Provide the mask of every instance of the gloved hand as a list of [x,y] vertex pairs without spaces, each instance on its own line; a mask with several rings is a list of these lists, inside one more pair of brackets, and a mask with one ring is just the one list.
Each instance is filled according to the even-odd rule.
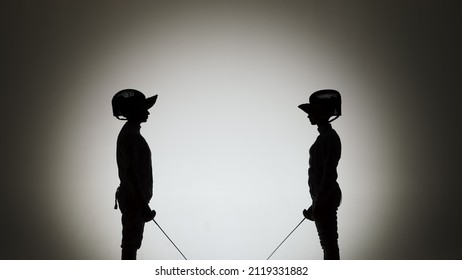
[[304,217],[309,220],[314,221],[314,216],[312,207],[311,205],[308,209],[304,209],[303,212]]
[[149,221],[153,220],[156,215],[156,211],[154,210],[150,210],[151,209],[147,210],[147,211],[143,213],[143,219],[145,222],[149,222]]

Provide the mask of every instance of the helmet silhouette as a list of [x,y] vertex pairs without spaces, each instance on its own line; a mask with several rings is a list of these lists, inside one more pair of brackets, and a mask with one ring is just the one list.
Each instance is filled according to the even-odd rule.
[[324,111],[329,115],[334,117],[330,122],[338,118],[341,114],[341,96],[339,92],[335,90],[331,89],[323,89],[312,93],[309,99],[309,103],[302,104],[298,106],[301,110],[309,114],[315,108],[320,109]]
[[127,120],[127,115],[141,109],[149,109],[155,104],[157,99],[157,95],[151,96],[153,97],[146,98],[144,94],[137,90],[133,89],[125,89],[116,93],[112,99],[112,106],[113,114],[117,119],[122,120]]

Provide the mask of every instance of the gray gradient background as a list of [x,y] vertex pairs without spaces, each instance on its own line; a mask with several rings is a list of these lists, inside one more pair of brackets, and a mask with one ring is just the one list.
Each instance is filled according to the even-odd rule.
[[[339,213],[340,251],[344,259],[460,259],[462,255],[462,227],[459,216],[462,191],[460,180],[461,136],[460,130],[461,10],[456,1],[1,1],[1,115],[2,121],[1,150],[0,259],[119,259],[120,213],[113,210],[113,194],[118,182],[115,160],[115,141],[122,123],[111,116],[110,100],[116,91],[131,86],[149,95],[159,94],[158,101],[142,131],[153,151],[155,182],[152,207],[158,211],[158,221],[189,259],[265,259],[302,217],[301,211],[310,204],[307,184],[308,150],[317,133],[296,105],[306,102],[310,93],[321,88],[337,88],[343,95],[343,117],[333,123],[343,142],[343,155],[339,167],[339,182],[345,194]],[[305,222],[275,255],[274,259],[320,259],[322,255],[313,223]],[[139,254],[143,259],[180,259],[179,255],[152,223],[147,225],[144,244]]]

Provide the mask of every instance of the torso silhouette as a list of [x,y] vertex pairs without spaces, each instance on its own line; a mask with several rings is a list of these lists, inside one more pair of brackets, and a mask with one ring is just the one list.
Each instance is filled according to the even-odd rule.
[[309,170],[308,169],[309,179],[308,183],[310,188],[310,193],[313,199],[321,198],[328,193],[326,192],[335,191],[340,192],[339,186],[337,182],[337,167],[341,154],[341,144],[339,136],[329,123],[318,128],[320,134],[310,149]]
[[117,140],[117,160],[119,171],[119,176],[121,183],[120,187],[121,195],[126,195],[134,200],[139,207],[147,207],[150,200],[153,194],[153,181],[151,155],[150,149],[146,141],[140,133],[140,125],[135,123],[127,122],[121,130]]

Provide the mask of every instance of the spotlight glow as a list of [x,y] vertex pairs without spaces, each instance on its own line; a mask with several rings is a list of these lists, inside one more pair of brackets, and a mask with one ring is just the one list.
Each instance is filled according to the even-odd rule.
[[[335,88],[342,93],[344,115],[332,124],[342,139],[343,150],[338,180],[345,196],[339,210],[340,251],[342,259],[453,258],[458,251],[443,252],[435,247],[426,252],[414,249],[435,236],[430,233],[420,234],[431,225],[414,218],[409,206],[418,192],[421,196],[417,207],[423,208],[433,197],[433,186],[440,174],[431,175],[432,166],[421,167],[420,147],[431,147],[431,140],[415,142],[423,133],[416,118],[408,117],[417,110],[412,102],[417,87],[414,67],[405,47],[412,42],[406,32],[414,27],[401,28],[413,13],[404,8],[397,13],[393,26],[385,22],[395,6],[383,4],[379,7],[347,5],[342,2],[326,4],[321,1],[195,1],[133,1],[110,4],[98,3],[90,9],[84,4],[60,3],[13,5],[18,22],[16,35],[10,33],[7,47],[17,52],[5,61],[11,65],[30,65],[27,69],[12,66],[5,92],[37,92],[26,102],[25,118],[10,126],[31,127],[26,131],[14,132],[16,148],[6,152],[12,172],[5,175],[7,189],[5,209],[15,209],[14,201],[29,192],[27,211],[6,219],[14,230],[6,235],[22,243],[19,249],[5,243],[2,258],[119,259],[121,233],[120,212],[112,210],[114,193],[118,183],[115,149],[116,138],[123,123],[111,116],[110,99],[121,88],[136,88],[149,96],[159,94],[158,101],[141,131],[153,151],[154,195],[151,205],[158,213],[157,220],[189,259],[264,259],[302,217],[302,210],[311,204],[307,184],[308,150],[318,133],[296,106],[307,101],[311,92],[323,88]],[[314,224],[305,222],[272,258],[279,259],[320,259],[322,254]],[[181,259],[179,255],[153,223],[147,226],[139,259]],[[34,213],[35,220],[27,225],[20,223],[27,213]],[[32,230],[39,242],[33,242],[27,237]],[[27,179],[19,170],[33,170]],[[18,153],[31,156],[29,161],[18,157]],[[25,105],[12,97],[13,105]],[[22,82],[20,74],[31,78]],[[420,107],[430,107],[428,99]],[[12,106],[4,110],[14,114]]]

